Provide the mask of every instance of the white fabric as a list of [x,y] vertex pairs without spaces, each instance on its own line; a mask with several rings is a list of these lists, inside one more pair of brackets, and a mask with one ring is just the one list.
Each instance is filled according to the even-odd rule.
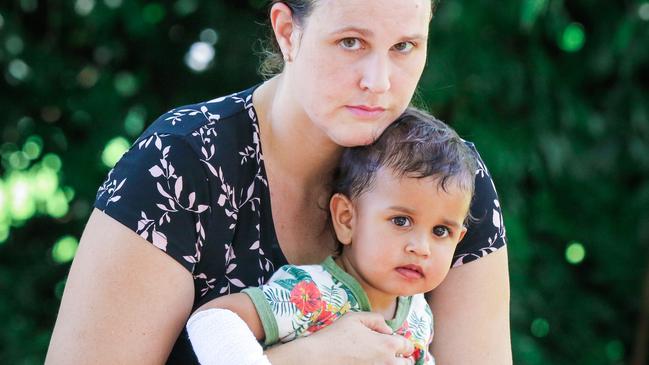
[[199,361],[203,365],[271,365],[262,348],[247,325],[238,315],[231,311],[223,309],[208,309],[194,314],[189,319],[186,327],[190,341]]

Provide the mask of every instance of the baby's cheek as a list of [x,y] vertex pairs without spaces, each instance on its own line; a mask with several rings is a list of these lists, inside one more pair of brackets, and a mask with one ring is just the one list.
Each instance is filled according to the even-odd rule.
[[432,283],[436,286],[440,284],[444,279],[448,273],[450,268],[454,252],[454,249],[445,249],[444,251],[439,253],[434,261],[434,265],[432,267],[433,272],[432,276],[435,278],[435,283]]

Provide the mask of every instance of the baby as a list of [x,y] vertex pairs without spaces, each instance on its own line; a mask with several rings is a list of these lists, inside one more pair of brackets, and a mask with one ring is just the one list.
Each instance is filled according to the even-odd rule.
[[262,286],[245,289],[240,293],[214,299],[197,310],[188,321],[187,330],[194,349],[201,364],[269,364],[257,342],[261,341],[268,346],[311,334],[330,324],[347,312],[370,311],[382,314],[395,334],[403,335],[414,343],[415,351],[409,356],[418,364],[435,364],[427,349],[433,337],[433,316],[423,294],[436,288],[448,273],[455,248],[466,232],[465,226],[473,193],[476,164],[472,151],[450,127],[421,111],[409,107],[372,145],[345,149],[334,183],[329,209],[332,225],[340,245],[337,255],[329,257],[319,265],[298,266],[284,265]]

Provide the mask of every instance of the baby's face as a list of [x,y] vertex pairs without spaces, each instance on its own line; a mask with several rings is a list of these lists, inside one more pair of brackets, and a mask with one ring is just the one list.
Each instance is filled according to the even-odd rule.
[[379,295],[410,295],[430,291],[441,283],[450,268],[452,258],[457,245],[464,235],[466,229],[463,224],[469,208],[471,197],[469,192],[462,190],[451,180],[446,184],[446,190],[442,189],[435,178],[424,178],[396,177],[389,168],[383,168],[377,172],[372,189],[363,193],[352,202],[353,216],[351,223],[351,242],[345,245],[342,258],[346,263],[347,268],[359,281],[370,296]]

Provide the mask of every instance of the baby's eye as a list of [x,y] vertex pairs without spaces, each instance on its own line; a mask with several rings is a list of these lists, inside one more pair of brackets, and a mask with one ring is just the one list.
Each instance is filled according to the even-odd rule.
[[360,49],[362,45],[360,40],[357,38],[344,38],[346,39],[342,39],[339,43],[344,49],[349,50],[356,50]]
[[411,222],[409,218],[407,217],[402,216],[398,216],[391,219],[393,223],[394,224],[400,227],[407,227],[411,225]]
[[393,48],[397,51],[404,54],[408,53],[415,47],[414,43],[410,42],[401,42],[394,45]]
[[450,232],[448,228],[444,226],[435,226],[433,229],[433,234],[438,237],[442,238],[450,235]]

